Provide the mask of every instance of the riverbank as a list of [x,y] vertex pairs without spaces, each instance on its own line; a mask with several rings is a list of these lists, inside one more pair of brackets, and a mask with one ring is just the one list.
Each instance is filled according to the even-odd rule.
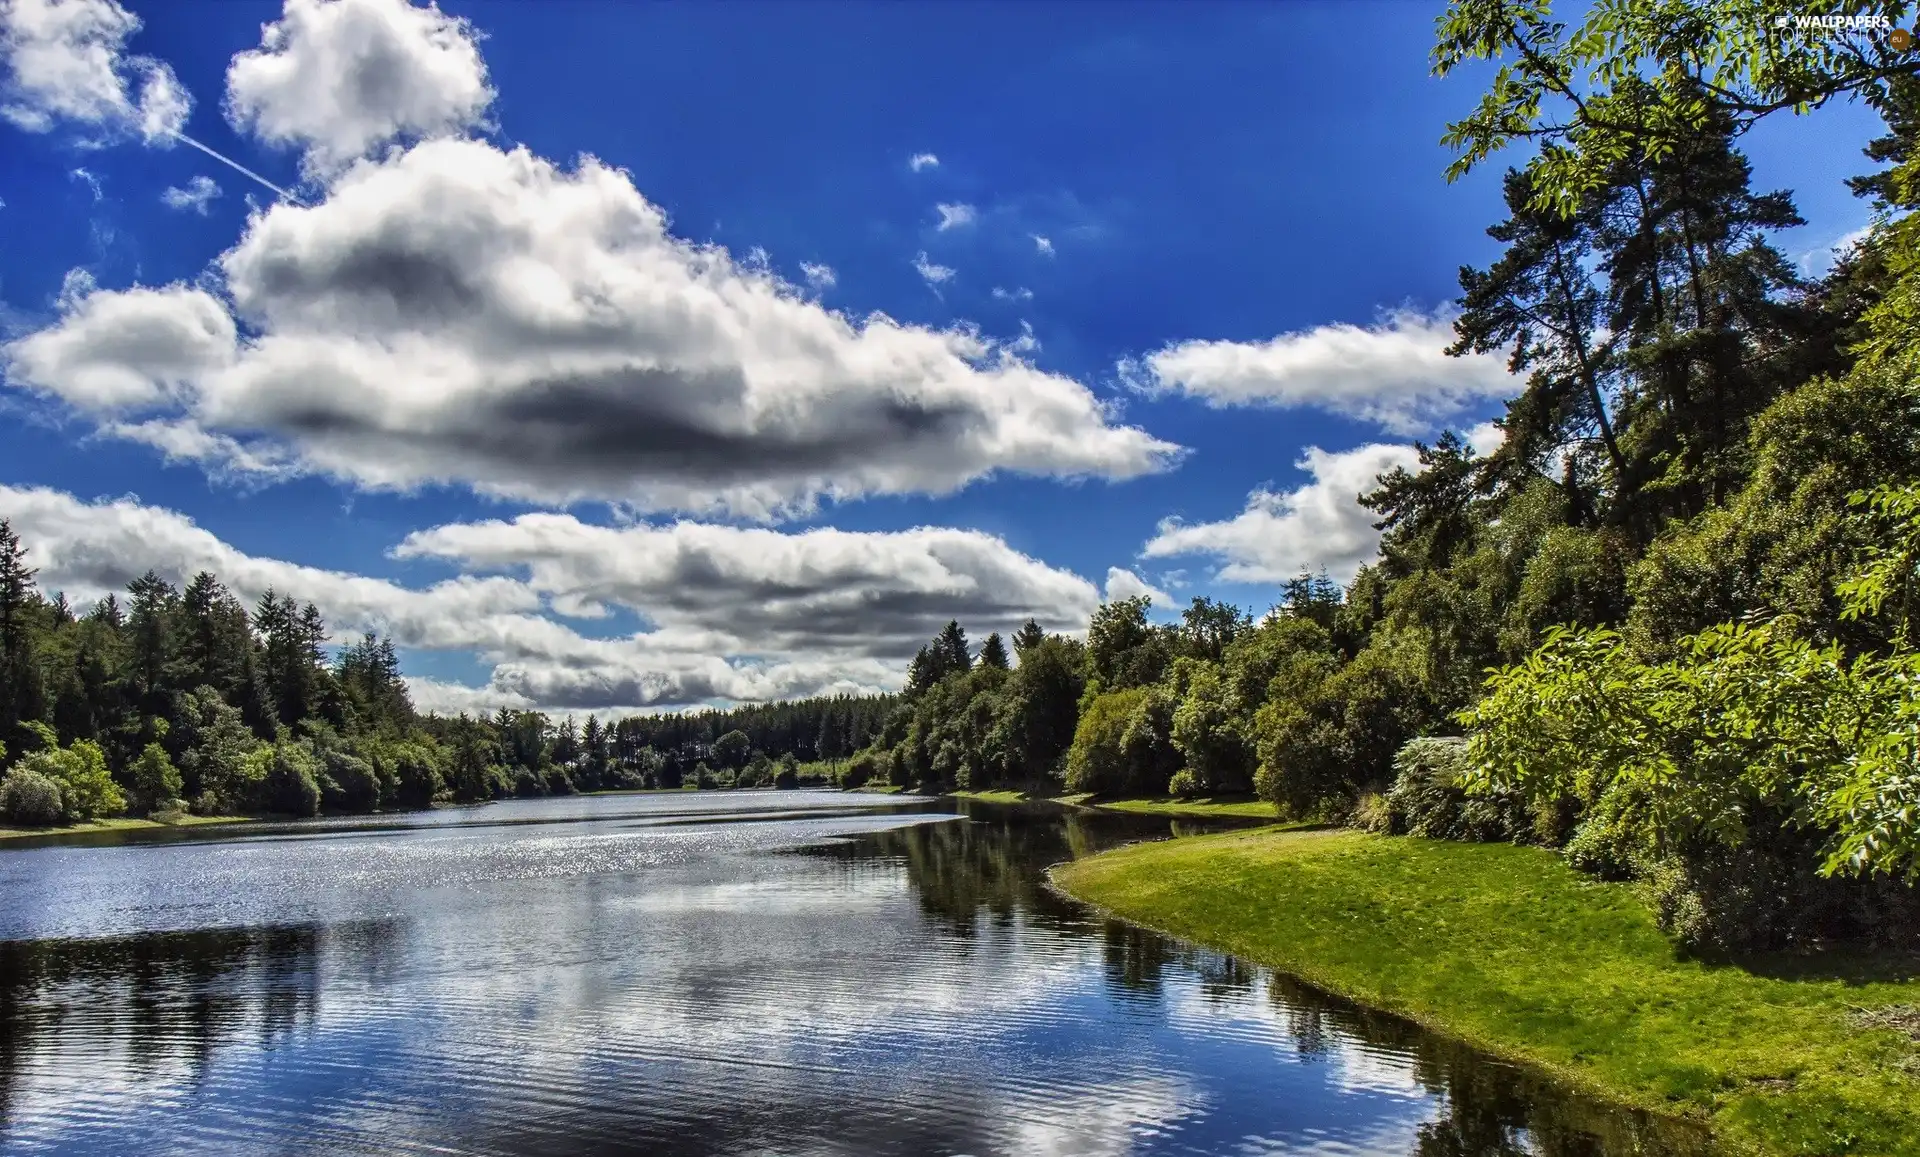
[[187,815],[176,820],[164,821],[131,817],[115,817],[62,826],[24,828],[0,827],[0,840],[17,839],[115,831],[133,831],[252,822],[261,817],[237,816],[203,816]]
[[[1059,866],[1053,876],[1063,891],[1127,919],[1274,967],[1360,1001],[1394,1011],[1498,1053],[1533,1062],[1586,1089],[1629,1103],[1703,1119],[1735,1146],[1792,1154],[1920,1154],[1920,959],[1862,954],[1774,957],[1733,966],[1681,959],[1630,887],[1580,876],[1543,849],[1385,837],[1350,831],[1280,831],[1265,829],[1132,846]],[[1910,1027],[1867,1027],[1878,1009],[1881,1019]]]
[[1113,800],[1099,799],[1088,793],[1055,796],[1037,795],[1021,790],[961,791],[949,793],[953,798],[995,803],[1047,802],[1131,813],[1199,818],[1218,817],[1256,818],[1278,822],[1274,806],[1266,801],[1243,797],[1186,800],[1170,797]]

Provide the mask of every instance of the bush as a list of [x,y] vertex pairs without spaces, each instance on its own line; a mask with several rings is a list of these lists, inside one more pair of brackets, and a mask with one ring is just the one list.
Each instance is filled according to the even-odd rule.
[[712,770],[705,761],[699,761],[696,765],[694,770],[696,790],[714,790],[717,786],[717,780]]
[[11,770],[0,783],[0,815],[13,822],[28,826],[50,826],[60,822],[64,814],[61,785],[50,777],[23,766]]
[[521,798],[534,798],[548,795],[550,790],[547,779],[537,771],[523,766],[515,770],[512,787],[514,795]]
[[798,766],[792,754],[784,754],[778,762],[773,780],[773,786],[778,789],[789,790],[798,788]]
[[135,806],[146,812],[162,811],[178,801],[183,789],[182,777],[163,747],[157,743],[148,743],[127,772],[133,790]]
[[853,756],[842,772],[840,784],[843,788],[852,789],[861,787],[876,778],[878,767],[878,759],[872,751],[861,751]]
[[1161,790],[1179,764],[1179,756],[1169,737],[1172,711],[1154,687],[1139,687],[1097,695],[1082,714],[1068,757],[1066,785],[1069,791],[1113,795],[1150,794]]
[[1389,812],[1385,795],[1377,792],[1365,792],[1356,802],[1348,820],[1349,826],[1366,831],[1389,835],[1392,830],[1392,818]]
[[66,749],[46,747],[29,755],[18,764],[16,770],[23,768],[45,776],[59,784],[64,818],[75,821],[90,820],[105,815],[117,815],[125,811],[128,802],[108,771],[104,752],[95,742],[80,739]]
[[394,775],[396,800],[402,805],[412,807],[426,807],[445,790],[440,757],[437,749],[423,744],[403,743],[389,751],[388,759]]
[[298,816],[311,816],[320,812],[321,794],[317,779],[318,763],[305,745],[283,742],[261,750],[254,759],[265,766],[257,784],[258,802],[262,810]]
[[1191,769],[1183,769],[1170,778],[1167,789],[1170,795],[1183,799],[1193,799],[1201,796],[1205,790],[1198,777]]
[[1395,758],[1396,779],[1381,801],[1382,814],[1375,819],[1388,833],[1473,842],[1523,841],[1531,835],[1533,826],[1525,799],[1516,792],[1498,789],[1470,795],[1464,785],[1472,766],[1466,739],[1424,736],[1406,742]]
[[345,748],[330,745],[321,757],[323,774],[317,781],[322,789],[323,800],[330,808],[354,812],[372,812],[380,807],[382,800],[381,783],[374,767],[369,761],[349,752]]

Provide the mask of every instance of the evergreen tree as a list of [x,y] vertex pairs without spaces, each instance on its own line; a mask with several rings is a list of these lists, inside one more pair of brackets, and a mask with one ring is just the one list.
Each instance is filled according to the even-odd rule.
[[34,581],[36,572],[26,564],[26,549],[5,519],[0,519],[0,743],[12,738],[20,722],[41,719],[45,710],[45,697],[30,616],[39,600]]
[[983,643],[978,658],[979,665],[983,668],[1006,670],[1010,668],[1010,659],[1005,645],[997,631],[989,634]]

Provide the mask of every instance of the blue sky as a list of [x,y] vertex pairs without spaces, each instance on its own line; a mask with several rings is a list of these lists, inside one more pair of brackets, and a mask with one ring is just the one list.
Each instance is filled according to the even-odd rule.
[[[1508,383],[1497,362],[1440,358],[1458,266],[1494,258],[1497,170],[1446,184],[1442,128],[1474,100],[1479,76],[1429,77],[1431,4],[448,4],[425,10],[392,0],[193,4],[12,0],[0,134],[0,318],[8,342],[0,404],[0,510],[30,542],[45,585],[85,602],[151,566],[175,579],[210,566],[247,599],[269,584],[318,602],[340,628],[394,633],[424,705],[617,710],[893,685],[914,643],[956,613],[977,637],[1032,616],[1068,630],[1105,594],[1218,595],[1264,610],[1277,580],[1306,566],[1343,578],[1372,550],[1372,531],[1352,495],[1444,425],[1487,437]],[[1780,242],[1812,267],[1868,214],[1841,186],[1877,122],[1851,107],[1765,127],[1747,141],[1761,184],[1793,189],[1808,224]],[[186,137],[292,192],[285,198],[182,140]]]

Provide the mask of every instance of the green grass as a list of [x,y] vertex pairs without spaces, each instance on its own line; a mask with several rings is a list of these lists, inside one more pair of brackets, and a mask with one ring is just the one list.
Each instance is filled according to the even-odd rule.
[[1214,816],[1253,817],[1278,822],[1275,806],[1266,801],[1241,797],[1185,800],[1171,797],[1158,798],[1105,801],[1092,801],[1089,805],[1129,813],[1203,817]]
[[1023,791],[1004,789],[1002,790],[976,791],[955,791],[948,794],[955,798],[992,803],[1009,804],[1031,802],[1036,798]]
[[1259,830],[1125,847],[1058,867],[1054,877],[1063,890],[1130,920],[1255,960],[1501,1053],[1534,1062],[1587,1089],[1630,1103],[1709,1120],[1719,1135],[1743,1149],[1800,1154],[1920,1154],[1920,1044],[1898,1029],[1860,1027],[1859,1010],[1920,1005],[1920,958],[1835,952],[1715,965],[1681,957],[1630,887],[1582,877],[1545,849],[1384,837],[1355,832]]
[[30,828],[0,827],[0,840],[112,831],[128,831],[249,822],[259,817],[237,816],[202,816],[188,815],[172,821],[161,821],[143,818],[117,817],[61,826]]
[[1016,789],[983,791],[956,791],[949,794],[956,798],[996,803],[1051,802],[1072,806],[1084,806],[1131,813],[1194,817],[1248,817],[1277,820],[1275,809],[1269,802],[1243,797],[1185,800],[1169,797],[1112,800],[1100,799],[1089,793],[1047,796]]

